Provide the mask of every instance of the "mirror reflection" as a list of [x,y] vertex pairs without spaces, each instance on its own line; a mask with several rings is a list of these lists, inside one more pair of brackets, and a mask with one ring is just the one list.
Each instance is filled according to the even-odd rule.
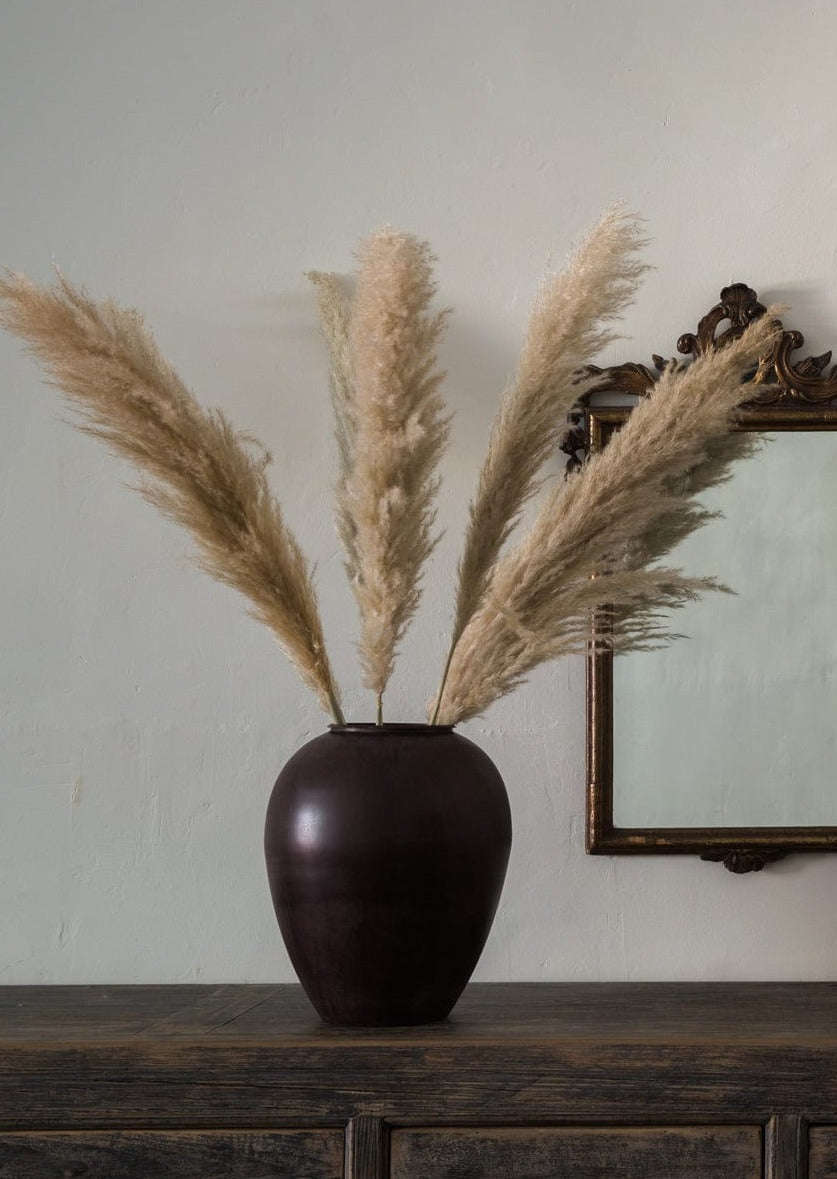
[[837,434],[830,431],[772,433],[756,457],[738,465],[732,479],[701,499],[724,516],[688,538],[671,555],[671,563],[695,575],[711,573],[736,593],[712,593],[676,612],[671,626],[686,637],[665,649],[615,659],[613,670],[613,821],[617,827],[724,827],[837,825],[837,632],[834,603],[837,592]]

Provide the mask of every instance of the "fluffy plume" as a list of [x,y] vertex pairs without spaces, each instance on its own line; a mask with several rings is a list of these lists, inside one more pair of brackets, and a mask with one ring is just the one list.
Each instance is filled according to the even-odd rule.
[[490,437],[488,451],[470,509],[470,518],[459,572],[453,639],[454,644],[483,598],[490,570],[536,486],[536,478],[545,461],[554,454],[568,414],[586,386],[577,380],[577,372],[617,335],[607,326],[619,318],[633,299],[640,277],[649,268],[638,260],[638,250],[645,244],[637,219],[618,207],[611,209],[589,233],[563,271],[545,278],[532,309],[515,379],[503,395]]
[[[567,482],[555,481],[528,533],[510,552],[502,551],[584,385],[575,375],[613,335],[611,327],[631,298],[644,268],[636,256],[642,241],[636,219],[615,208],[593,230],[562,274],[547,278],[535,303],[514,381],[503,397],[474,501],[459,577],[453,643],[432,719],[451,725],[476,715],[517,685],[539,663],[595,642],[618,652],[656,646],[670,639],[668,612],[710,589],[722,589],[714,579],[688,577],[659,563],[678,542],[713,516],[695,499],[759,444],[750,433],[731,431],[743,380],[774,342],[773,308],[741,336],[683,368],[670,367],[610,443]],[[50,290],[11,274],[0,281],[0,325],[21,336],[80,413],[80,427],[135,464],[142,476],[141,494],[194,535],[199,565],[249,598],[253,615],[269,626],[309,687],[338,722],[343,720],[325,645],[310,570],[271,493],[265,473],[268,461],[219,412],[204,410],[160,356],[137,313],[92,300],[62,279]],[[419,602],[423,564],[433,548],[435,474],[448,434],[436,350],[447,312],[429,311],[435,290],[429,246],[412,236],[384,228],[361,244],[355,297],[349,301],[337,275],[311,272],[328,349],[338,449],[337,523],[361,617],[360,652],[365,682],[377,695],[378,719],[400,640]]]
[[421,569],[437,540],[432,535],[437,466],[447,438],[448,422],[438,390],[444,374],[438,370],[435,351],[447,312],[430,315],[429,307],[436,289],[432,276],[432,256],[427,244],[410,235],[383,228],[362,243],[348,338],[355,406],[354,447],[346,484],[346,503],[353,523],[352,550],[356,572],[352,583],[361,614],[360,652],[365,684],[376,693],[380,720],[381,697],[392,672],[397,646],[419,602]]
[[703,459],[694,467],[670,481],[664,488],[677,502],[677,508],[667,515],[654,519],[648,527],[625,546],[621,561],[623,568],[634,569],[645,567],[664,556],[696,529],[718,517],[721,513],[705,509],[695,498],[704,492],[729,480],[737,463],[755,454],[764,444],[763,436],[755,431],[734,430],[707,443]]
[[50,376],[79,412],[82,430],[103,440],[111,450],[133,462],[145,478],[140,489],[145,498],[192,533],[198,548],[198,565],[250,599],[252,615],[270,627],[303,679],[316,694],[323,708],[341,721],[337,691],[327,657],[310,570],[269,489],[265,472],[270,455],[255,455],[219,410],[205,411],[160,356],[139,315],[109,302],[97,303],[62,278],[54,289],[42,288],[15,274],[0,280],[0,324],[24,339]]
[[347,573],[351,582],[355,583],[359,574],[355,541],[356,529],[348,491],[349,474],[352,466],[357,428],[354,386],[349,345],[349,327],[351,304],[339,275],[327,272],[311,271],[306,275],[314,287],[320,319],[329,354],[329,378],[338,455],[338,476],[335,487],[335,522],[345,553]]
[[708,518],[691,496],[726,477],[729,464],[746,453],[751,445],[730,434],[736,408],[742,399],[741,379],[771,347],[777,330],[773,308],[737,339],[678,371],[671,367],[661,377],[650,396],[635,408],[621,431],[568,482],[556,485],[545,501],[528,535],[496,564],[483,603],[464,630],[452,658],[439,714],[441,723],[454,723],[483,712],[490,703],[515,688],[537,664],[565,653],[582,650],[590,635],[593,611],[608,604],[603,641],[619,652],[659,645],[671,638],[663,612],[718,586],[713,580],[688,578],[678,571],[648,565]]

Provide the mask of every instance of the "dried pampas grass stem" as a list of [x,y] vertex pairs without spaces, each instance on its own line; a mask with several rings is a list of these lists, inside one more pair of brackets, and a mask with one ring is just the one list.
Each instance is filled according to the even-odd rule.
[[137,313],[108,302],[97,303],[62,278],[54,289],[39,287],[18,274],[0,280],[0,324],[22,338],[81,415],[81,428],[136,465],[145,478],[140,489],[145,498],[191,533],[198,545],[198,565],[250,599],[252,616],[269,626],[306,684],[315,692],[323,708],[342,724],[339,696],[328,660],[310,569],[268,486],[265,470],[270,455],[256,454],[220,411],[205,411],[161,357]]

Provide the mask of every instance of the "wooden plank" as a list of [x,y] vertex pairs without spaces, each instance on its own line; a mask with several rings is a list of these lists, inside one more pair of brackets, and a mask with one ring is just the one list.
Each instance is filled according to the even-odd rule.
[[341,1029],[323,1025],[298,986],[255,987],[241,986],[0,987],[0,1044],[33,1040],[64,1042],[80,1040],[104,1043],[152,1036],[156,1024],[182,1040],[206,1037],[244,1041],[290,1040],[323,1045],[356,1044],[450,1046],[465,1044],[588,1041],[680,1043],[775,1044],[837,1046],[837,983],[678,983],[602,984],[501,983],[469,985],[448,1021],[419,1028],[381,1029]]
[[386,1179],[389,1175],[389,1151],[388,1128],[382,1118],[361,1116],[350,1119],[346,1132],[345,1179]]
[[86,1179],[206,1179],[326,1179],[341,1179],[343,1172],[343,1136],[339,1130],[329,1131],[250,1133],[196,1132],[145,1132],[0,1134],[0,1179],[44,1179],[55,1176],[82,1176]]
[[202,1037],[221,1030],[232,1020],[252,1010],[276,992],[277,986],[208,986],[204,985],[158,986],[121,985],[117,986],[20,986],[0,987],[0,1041],[55,1040],[102,1042],[147,1037]]
[[534,1128],[520,1129],[394,1130],[391,1143],[391,1179],[511,1179],[554,1179],[558,1175],[589,1179],[618,1175],[620,1179],[745,1179],[760,1179],[762,1172],[762,1148],[760,1127],[698,1127],[613,1129],[595,1128]]
[[137,1036],[143,1038],[181,1038],[221,1034],[243,1016],[252,1015],[275,994],[277,986],[228,986],[203,988],[184,1005],[157,1017],[144,1026]]
[[206,987],[185,985],[181,988],[156,986],[5,986],[0,988],[0,1041],[88,1039],[99,1042],[116,1038],[131,1038],[155,1021],[171,1014],[172,1010],[193,1001],[206,991]]
[[764,1157],[779,1179],[802,1149],[798,1119],[837,1126],[837,984],[479,984],[468,989],[450,1021],[425,1028],[343,1029],[322,1025],[298,987],[0,987],[0,1127],[12,1131],[253,1129],[344,1127],[355,1118],[346,1149],[352,1164],[380,1171],[387,1144],[379,1139],[380,1119],[405,1127],[494,1125],[517,1129],[533,1125],[769,1125]]
[[765,1123],[775,1114],[806,1114],[813,1122],[837,1122],[837,1058],[833,1052],[782,1046],[771,1048],[601,1044],[502,1046],[479,1045],[441,1051],[405,1045],[398,1049],[364,1045],[313,1048],[294,1044],[173,1044],[167,1041],[155,1046],[131,1045],[104,1048],[21,1045],[0,1050],[0,1125],[21,1128],[74,1126],[307,1125],[342,1124],[357,1115],[385,1117],[408,1124],[484,1122],[487,1110],[495,1121],[513,1125],[529,1122],[658,1123],[671,1121],[673,1110],[683,1122]]
[[808,1176],[812,1179],[837,1179],[837,1125],[829,1126],[814,1126],[810,1129],[808,1139]]
[[808,1137],[807,1124],[802,1117],[794,1115],[785,1115],[772,1117],[766,1128],[765,1137],[765,1179],[805,1179],[808,1174]]

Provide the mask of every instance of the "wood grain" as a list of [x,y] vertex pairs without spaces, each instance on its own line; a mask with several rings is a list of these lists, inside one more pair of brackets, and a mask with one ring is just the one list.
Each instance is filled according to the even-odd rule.
[[223,1033],[225,1027],[275,996],[274,1011],[283,1012],[282,998],[292,1000],[296,1016],[306,1011],[313,1015],[299,987],[254,986],[240,985],[92,986],[0,986],[0,1043],[17,1040],[48,1040],[106,1042],[120,1040],[201,1037]]
[[[478,984],[468,988],[449,1021],[428,1027],[348,1030],[322,1025],[298,987],[0,987],[0,1133],[7,1144],[75,1131],[82,1135],[118,1134],[123,1142],[146,1130],[165,1142],[216,1131],[230,1141],[287,1129],[304,1135],[272,1139],[275,1149],[297,1142],[325,1143],[327,1165],[354,1179],[385,1179],[390,1135],[431,1130],[444,1138],[476,1126],[504,1141],[524,1148],[524,1139],[503,1137],[538,1130],[552,1151],[604,1149],[625,1134],[636,1158],[654,1160],[654,1150],[698,1151],[710,1130],[720,1153],[758,1135],[769,1179],[800,1179],[804,1176],[808,1124],[812,1125],[812,1166],[827,1174],[836,1147],[821,1126],[837,1127],[837,984]],[[639,1140],[646,1127],[665,1135]],[[726,1174],[746,1175],[735,1163]],[[530,1174],[542,1166],[535,1155]]]
[[502,1042],[586,1041],[683,1043],[700,1042],[837,1046],[837,983],[579,983],[486,983],[469,985],[448,1021],[423,1027],[394,1029],[342,1029],[322,1024],[299,986],[0,986],[0,1047],[18,1042],[111,1044],[118,1041],[155,1042],[163,1038],[188,1042],[225,1040],[263,1044],[268,1041],[312,1043],[318,1046],[406,1044],[449,1046]]
[[809,1132],[808,1155],[808,1174],[811,1179],[837,1179],[837,1125],[831,1126],[813,1126]]
[[365,1116],[352,1118],[347,1127],[346,1138],[346,1155],[345,1174],[353,1179],[386,1179],[389,1174],[389,1135],[388,1128],[382,1119]]
[[392,1179],[518,1179],[552,1179],[563,1174],[578,1179],[596,1179],[618,1175],[620,1179],[745,1179],[759,1179],[762,1174],[761,1130],[755,1127],[680,1127],[611,1130],[594,1128],[500,1130],[496,1129],[416,1130],[394,1131],[392,1138]]
[[784,1176],[808,1176],[808,1129],[806,1121],[802,1116],[790,1114],[773,1117],[767,1125],[765,1135],[765,1179],[780,1179]]
[[196,1179],[304,1179],[341,1179],[343,1172],[343,1136],[339,1131],[325,1132],[222,1133],[218,1132],[166,1133],[147,1131],[126,1133],[16,1133],[0,1135],[0,1179],[62,1179],[78,1175],[88,1179]]

